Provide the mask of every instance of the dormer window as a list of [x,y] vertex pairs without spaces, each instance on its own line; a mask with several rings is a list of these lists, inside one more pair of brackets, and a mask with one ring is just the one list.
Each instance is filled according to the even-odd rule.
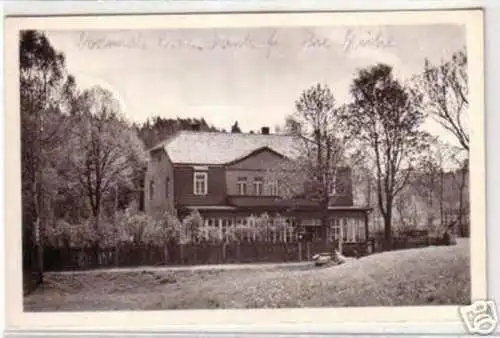
[[246,195],[247,193],[247,177],[238,177],[237,183],[238,187],[238,194],[241,195]]
[[193,182],[194,190],[194,195],[205,195],[207,194],[208,186],[208,181],[207,172],[194,172],[194,184]]

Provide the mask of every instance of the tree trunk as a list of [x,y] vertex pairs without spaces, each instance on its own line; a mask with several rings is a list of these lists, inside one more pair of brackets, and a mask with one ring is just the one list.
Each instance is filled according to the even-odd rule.
[[465,173],[463,168],[461,171],[461,179],[459,189],[459,213],[458,218],[459,232],[461,237],[465,237],[465,233],[464,218],[463,216],[464,212],[463,192],[465,183]]
[[384,234],[385,250],[391,250],[392,248],[392,228],[391,230],[392,224],[392,203],[389,201],[387,201],[387,211],[385,215],[383,215],[384,217]]
[[100,213],[99,206],[98,206],[93,210],[94,218],[94,229],[96,237],[95,240],[93,247],[95,264],[96,263],[98,267],[100,264],[100,256],[99,252],[100,246],[100,238],[99,234],[100,220]]
[[321,223],[322,223],[321,226],[322,232],[321,230],[321,235],[323,239],[324,247],[325,250],[329,251],[330,249],[330,244],[331,244],[329,236],[329,225],[328,218],[327,216],[322,218]]
[[441,226],[442,226],[447,223],[446,222],[444,212],[444,172],[442,168],[440,170],[440,199],[439,203],[440,213],[440,218]]

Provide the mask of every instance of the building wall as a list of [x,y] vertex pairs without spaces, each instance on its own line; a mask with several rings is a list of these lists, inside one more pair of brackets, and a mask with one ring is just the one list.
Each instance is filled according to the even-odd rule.
[[242,169],[265,170],[278,167],[282,165],[287,162],[287,160],[273,152],[268,150],[264,150],[254,154],[254,155],[230,165],[228,168],[234,170]]
[[207,195],[194,195],[194,178],[195,166],[188,165],[174,166],[175,194],[175,200],[177,205],[222,205],[226,204],[226,181],[224,168],[220,166],[208,166],[207,170],[200,170],[206,172],[207,172]]
[[[286,175],[281,177],[269,171],[269,169],[286,168],[288,160],[270,151],[265,150],[227,167],[226,172],[226,188],[228,195],[239,195],[238,184],[238,177],[247,177],[247,195],[255,195],[255,191],[253,182],[256,177],[264,177],[263,195],[269,195],[270,191],[268,183],[277,179],[287,179]],[[330,205],[341,206],[349,206],[353,205],[353,195],[352,172],[350,168],[339,168],[337,172],[337,190],[335,195],[331,197]],[[297,182],[286,182],[292,185],[292,189],[295,194],[300,194],[304,192],[304,185],[295,176],[291,175],[291,179]]]
[[144,208],[146,213],[151,214],[164,211],[175,212],[174,199],[174,187],[175,181],[174,176],[173,165],[165,152],[162,149],[151,152],[146,172],[144,186]]
[[283,178],[279,175],[273,174],[270,170],[278,168],[284,168],[289,160],[286,159],[269,150],[264,150],[257,153],[252,156],[227,166],[226,171],[226,187],[228,195],[239,195],[238,184],[238,177],[247,177],[247,195],[255,195],[255,190],[253,182],[256,177],[263,177],[263,196],[268,196],[272,193],[269,185],[271,182]]
[[[278,178],[275,174],[271,173],[266,169],[283,167],[288,160],[270,151],[265,150],[243,160],[232,164],[226,167],[220,166],[204,166],[201,170],[198,166],[188,165],[173,165],[168,156],[163,150],[158,150],[151,154],[146,175],[144,191],[144,206],[147,213],[165,210],[174,211],[177,207],[185,205],[224,205],[228,203],[227,196],[234,196],[239,194],[238,187],[238,177],[247,177],[247,195],[251,196],[255,194],[253,182],[255,177],[263,177],[263,196],[270,195],[269,183]],[[331,205],[353,205],[351,169],[346,169],[339,170],[337,181],[339,189],[336,196],[331,200]],[[194,195],[194,174],[196,170],[207,172],[207,195]],[[152,197],[151,195],[151,181],[155,182]],[[167,195],[166,179],[169,178]]]
[[263,187],[262,185],[263,192],[262,196],[269,196],[271,192],[269,187],[269,183],[273,180],[273,177],[264,171],[252,170],[253,169],[243,170],[233,170],[227,169],[226,174],[226,187],[228,195],[239,195],[238,184],[238,177],[247,177],[247,195],[252,196],[256,194],[253,182],[256,177],[263,177]]

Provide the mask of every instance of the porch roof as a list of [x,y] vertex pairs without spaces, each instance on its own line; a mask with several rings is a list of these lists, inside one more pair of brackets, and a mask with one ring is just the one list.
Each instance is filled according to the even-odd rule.
[[227,205],[199,205],[194,206],[183,206],[183,208],[191,210],[237,210],[238,208],[233,206]]
[[[238,211],[238,210],[242,211],[251,209],[256,207],[255,205],[251,206],[244,206],[222,205],[190,205],[181,207],[189,210],[212,211]],[[330,211],[361,211],[368,212],[372,210],[372,207],[354,206],[331,206],[327,209]],[[276,204],[277,205],[260,206],[262,207],[266,207],[270,209],[276,209],[280,207],[283,208],[284,205]],[[313,208],[312,204],[307,206],[309,210],[317,210],[317,208]]]

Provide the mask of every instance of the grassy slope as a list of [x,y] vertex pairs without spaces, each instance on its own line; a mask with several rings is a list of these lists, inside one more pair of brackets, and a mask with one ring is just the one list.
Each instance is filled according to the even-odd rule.
[[148,272],[125,272],[61,275],[55,274],[51,276],[52,284],[43,287],[25,299],[25,310],[31,311],[78,310],[111,310],[197,308],[313,307],[413,305],[438,304],[468,304],[470,297],[470,270],[468,241],[462,239],[457,246],[404,250],[378,254],[349,262],[340,266],[319,268],[310,267],[271,268],[259,270],[227,270]]

